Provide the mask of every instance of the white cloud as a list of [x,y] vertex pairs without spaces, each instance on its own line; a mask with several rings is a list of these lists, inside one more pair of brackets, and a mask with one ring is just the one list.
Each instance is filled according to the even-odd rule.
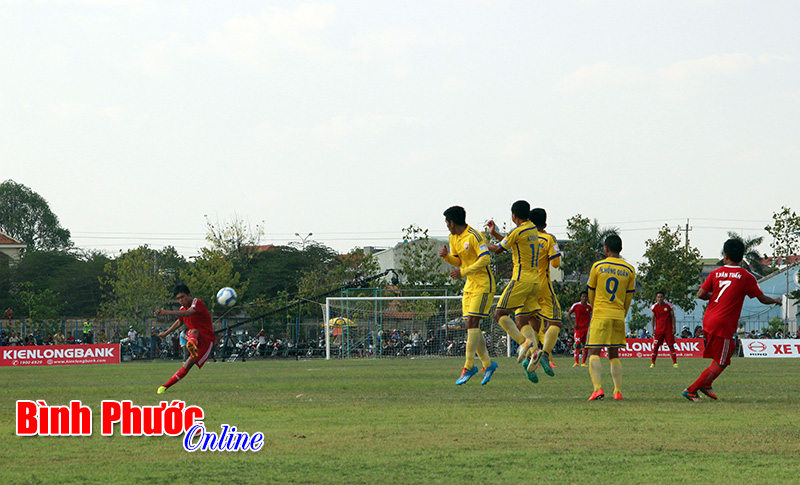
[[712,55],[701,58],[679,61],[657,70],[657,75],[663,79],[674,82],[679,82],[692,79],[696,79],[717,74],[734,74],[751,68],[756,64],[756,60],[750,55],[741,53],[728,53],[730,54]]
[[419,125],[421,121],[415,118],[399,116],[375,116],[366,115],[362,116],[335,116],[325,123],[318,126],[314,129],[314,136],[317,141],[327,144],[342,143],[349,138],[374,138],[394,132],[400,128]]
[[147,115],[133,111],[129,108],[121,105],[99,106],[84,103],[70,102],[65,102],[50,106],[47,111],[49,117],[54,120],[60,121],[67,125],[81,123],[90,123],[95,122],[121,124],[133,123],[140,124],[146,121]]
[[465,37],[457,33],[443,31],[434,33],[429,33],[409,28],[404,29],[387,29],[359,34],[354,37],[352,41],[353,46],[363,60],[369,60],[390,57],[404,56],[419,50],[434,48],[438,49],[459,47],[465,45]]
[[288,10],[275,7],[267,9],[259,15],[238,16],[224,22],[220,30],[208,33],[208,40],[216,54],[250,65],[255,68],[263,67],[274,53],[284,50],[317,56],[327,51],[326,43],[318,38],[318,34],[325,31],[331,24],[335,16],[335,7],[330,4],[314,3],[302,5],[295,10]]
[[641,82],[644,76],[642,69],[634,66],[616,66],[606,62],[601,62],[595,64],[581,67],[564,77],[558,84],[557,89],[563,92],[572,92],[595,87],[602,87],[632,85]]
[[187,43],[184,35],[175,33],[171,33],[165,39],[147,44],[141,51],[139,55],[139,64],[145,72],[152,74],[162,73],[174,65],[174,59],[181,57],[186,57],[191,50]]
[[701,80],[717,75],[734,75],[761,66],[769,65],[780,62],[787,63],[793,62],[791,57],[764,53],[757,57],[743,53],[726,53],[699,58],[677,61],[656,69],[646,69],[636,66],[620,66],[605,62],[601,62],[580,67],[562,78],[557,87],[561,92],[571,92],[600,87],[620,87],[631,86],[645,82],[650,83],[658,79],[673,84],[679,84]]
[[793,59],[787,55],[777,55],[765,53],[759,56],[758,59],[759,63],[764,64],[771,64],[776,62],[791,63]]

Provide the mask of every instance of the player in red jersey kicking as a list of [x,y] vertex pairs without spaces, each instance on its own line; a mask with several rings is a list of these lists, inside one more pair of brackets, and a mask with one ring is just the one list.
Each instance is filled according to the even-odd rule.
[[713,382],[731,362],[731,357],[735,349],[733,337],[736,331],[745,296],[758,299],[761,303],[781,305],[781,300],[764,295],[753,275],[739,266],[745,253],[743,241],[730,239],[723,244],[723,266],[711,272],[696,294],[698,298],[709,302],[703,318],[703,329],[705,341],[704,357],[713,359],[712,364],[702,372],[698,379],[682,392],[683,396],[691,401],[700,401],[698,390],[715,401],[717,397],[712,387]]
[[210,356],[215,340],[211,316],[204,303],[198,298],[193,298],[189,289],[185,284],[179,284],[174,288],[173,293],[181,307],[178,311],[159,309],[154,314],[178,317],[175,323],[167,330],[159,334],[159,338],[164,338],[184,324],[190,329],[186,334],[187,342],[186,346],[190,354],[182,367],[162,386],[158,388],[157,393],[162,394],[170,387],[186,376],[191,368],[195,363],[200,369]]
[[651,306],[651,321],[655,344],[652,355],[650,368],[654,368],[660,346],[666,341],[668,346],[674,367],[678,367],[675,348],[675,317],[673,307],[671,303],[665,300],[665,293],[660,291],[656,295],[656,303]]
[[[586,367],[587,350],[585,345],[592,313],[592,306],[588,304],[588,292],[584,291],[580,293],[580,301],[573,304],[568,312],[568,316],[574,328],[574,349],[575,363],[573,367],[581,366]],[[579,359],[582,353],[582,363]]]

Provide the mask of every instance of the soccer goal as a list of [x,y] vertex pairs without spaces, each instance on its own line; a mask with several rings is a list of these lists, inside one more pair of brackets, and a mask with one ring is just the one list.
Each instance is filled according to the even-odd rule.
[[[466,328],[462,312],[460,296],[419,296],[415,297],[331,297],[326,299],[324,323],[325,350],[327,359],[336,358],[444,357],[464,355],[466,342]],[[482,319],[480,326],[492,356],[510,355],[510,342],[502,328],[489,317]],[[491,313],[500,297],[496,295]]]

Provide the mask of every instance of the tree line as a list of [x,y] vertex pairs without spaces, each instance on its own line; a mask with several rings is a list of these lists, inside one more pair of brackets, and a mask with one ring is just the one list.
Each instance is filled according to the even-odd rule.
[[[414,289],[418,295],[435,294],[433,290],[447,290],[449,294],[458,294],[464,282],[450,279],[437,254],[440,242],[429,237],[428,230],[413,224],[403,229],[400,263],[401,282],[369,278],[381,272],[375,257],[358,247],[342,255],[317,241],[282,246],[260,245],[263,229],[238,220],[220,223],[206,220],[206,245],[197,257],[187,260],[171,246],[158,250],[145,245],[111,256],[102,252],[81,250],[72,244],[69,230],[62,227],[43,197],[21,184],[7,180],[0,185],[0,232],[29,245],[17,263],[0,257],[0,308],[13,308],[16,316],[41,321],[67,316],[141,319],[172,300],[168,289],[178,282],[186,282],[195,295],[206,301],[212,311],[219,312],[213,295],[225,285],[237,289],[246,316],[258,316],[279,308],[287,308],[288,317],[306,316],[299,313],[321,313],[314,305],[296,305],[300,301],[324,303],[324,296],[341,289],[364,286],[402,290]],[[675,305],[687,311],[693,309],[702,266],[699,250],[681,241],[681,230],[664,225],[655,237],[647,240],[643,261],[637,269],[638,282],[631,328],[642,328],[650,321],[637,313],[654,301],[657,291],[664,291]],[[578,214],[568,219],[561,267],[566,279],[554,284],[562,308],[569,308],[585,287],[591,265],[603,258],[603,242],[608,235],[620,232],[616,227],[602,227],[597,220]],[[800,248],[800,219],[793,210],[783,206],[765,230],[774,240],[771,246],[778,263],[785,265]],[[745,267],[761,277],[775,270],[776,266],[765,266],[757,248],[763,241],[762,236],[747,238],[731,232],[730,236],[742,239],[746,246]],[[510,253],[494,257],[491,266],[500,284],[511,275]]]

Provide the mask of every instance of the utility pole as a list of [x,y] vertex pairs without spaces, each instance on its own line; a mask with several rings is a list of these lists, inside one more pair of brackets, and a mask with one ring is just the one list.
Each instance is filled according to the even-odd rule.
[[689,219],[687,218],[686,224],[685,228],[680,228],[678,229],[685,232],[685,246],[687,253],[689,250],[689,233],[692,229],[689,225]]

